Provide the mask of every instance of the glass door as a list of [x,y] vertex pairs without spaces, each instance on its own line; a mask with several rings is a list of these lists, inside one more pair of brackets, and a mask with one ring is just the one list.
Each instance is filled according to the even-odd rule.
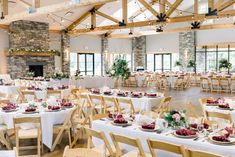
[[172,63],[172,55],[169,53],[165,54],[154,54],[154,71],[158,72],[171,71]]
[[78,54],[79,62],[79,69],[82,75],[94,75],[94,54],[88,53],[80,53]]

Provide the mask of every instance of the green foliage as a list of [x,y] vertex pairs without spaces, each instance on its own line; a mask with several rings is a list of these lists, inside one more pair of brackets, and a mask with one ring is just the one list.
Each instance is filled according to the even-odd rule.
[[188,63],[187,67],[190,68],[195,68],[196,66],[196,64],[194,60],[190,60]]
[[219,69],[231,69],[232,68],[232,64],[227,61],[229,60],[225,59],[221,59],[219,62]]
[[123,78],[121,79],[125,80],[129,78],[131,73],[129,68],[128,67],[128,63],[125,59],[121,58],[117,58],[117,60],[116,58],[111,68],[111,69],[106,73],[110,76],[114,78]]
[[185,110],[181,111],[171,110],[171,111],[164,113],[164,119],[168,122],[169,126],[173,127],[174,128],[180,127],[181,126],[185,126],[186,124],[185,114],[186,112]]
[[14,54],[16,52],[23,51],[29,53],[47,53],[55,55],[58,55],[59,57],[60,53],[60,52],[56,50],[52,49],[35,49],[21,48],[13,48],[9,49],[9,53],[11,54]]
[[34,77],[35,75],[35,73],[31,71],[28,71],[26,74],[27,77]]

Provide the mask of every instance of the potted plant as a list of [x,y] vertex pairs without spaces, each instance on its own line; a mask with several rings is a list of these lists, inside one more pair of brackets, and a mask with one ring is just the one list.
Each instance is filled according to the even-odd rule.
[[191,69],[193,69],[194,72],[196,72],[196,64],[194,60],[189,60],[187,67]]
[[227,71],[229,75],[229,71],[232,67],[232,64],[226,59],[221,59],[219,62],[219,68],[220,72],[222,70],[227,70]]
[[108,71],[107,73],[108,75],[109,76],[116,79],[117,80],[117,84],[119,80],[120,82],[120,78],[123,81],[128,79],[130,77],[131,73],[129,68],[128,67],[128,63],[125,59],[121,58],[117,58],[117,60],[116,58],[112,66]]

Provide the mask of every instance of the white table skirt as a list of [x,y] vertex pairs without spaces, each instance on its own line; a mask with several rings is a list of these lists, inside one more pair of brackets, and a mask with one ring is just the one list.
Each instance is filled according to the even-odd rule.
[[88,88],[101,88],[105,86],[109,87],[110,88],[114,88],[115,80],[110,77],[108,77],[97,76],[91,77],[87,76],[82,79],[76,80],[72,80],[77,83],[75,83],[77,87]]
[[[183,145],[190,148],[205,151],[214,153],[226,156],[235,157],[235,145],[229,146],[214,145],[214,144],[207,142],[209,141],[202,142],[202,140],[194,141],[191,139],[184,139],[175,137],[172,135],[165,135],[169,133],[169,130],[164,133],[158,134],[154,132],[144,132],[140,130],[138,126],[134,124],[131,126],[123,128],[124,127],[113,126],[109,121],[108,123],[105,121],[97,120],[92,122],[92,129],[104,132],[110,141],[111,141],[109,134],[111,132],[129,137],[135,138],[139,138],[143,147],[145,151],[146,152],[150,152],[146,141],[148,138],[154,140],[160,140],[177,144]],[[161,151],[157,151],[160,153],[156,154],[160,157],[172,157],[177,156],[177,155],[167,152]],[[101,141],[93,137],[93,141],[95,145],[100,145]],[[123,148],[128,151],[134,150],[133,149],[133,147],[132,147],[125,145]]]
[[17,89],[20,87],[18,86],[11,86],[13,85],[9,86],[2,86],[1,84],[0,88],[0,92],[2,93],[11,94],[18,94]]
[[0,157],[17,157],[16,154],[17,153],[13,150],[1,150],[0,153]]
[[63,123],[65,120],[67,115],[71,109],[62,110],[58,112],[46,112],[42,109],[39,110],[41,111],[37,114],[23,114],[24,108],[28,104],[20,104],[21,107],[22,108],[15,112],[11,112],[7,113],[2,111],[0,111],[0,115],[2,118],[3,123],[6,124],[8,129],[10,129],[14,128],[13,118],[16,117],[21,117],[26,116],[24,117],[31,116],[39,116],[41,117],[42,133],[42,140],[45,145],[49,148],[51,149],[53,140],[53,126],[59,124],[63,124]]
[[[140,98],[126,97],[122,97],[115,95],[116,94],[110,96],[106,95],[104,95],[102,94],[103,97],[107,97],[122,98],[127,99],[131,98],[133,104],[135,109],[146,111],[151,111],[151,109],[158,107],[160,103],[163,98],[164,97],[158,97],[152,98],[146,97],[144,96]],[[95,94],[89,94],[92,95],[97,95]]]

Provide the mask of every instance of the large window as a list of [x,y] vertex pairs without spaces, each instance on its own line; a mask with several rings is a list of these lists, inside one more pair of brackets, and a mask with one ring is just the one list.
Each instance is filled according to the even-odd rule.
[[76,71],[77,70],[79,69],[81,73],[81,75],[101,75],[101,54],[87,53],[70,53],[70,67],[71,75],[74,75]]
[[219,61],[223,59],[227,59],[229,62],[233,64],[231,71],[235,71],[235,50],[234,48],[230,48],[229,44],[227,47],[221,47],[217,46],[211,47],[207,47],[207,46],[199,48],[197,46],[196,53],[196,71],[199,72],[220,71],[219,70]]
[[167,71],[171,71],[172,69],[172,57],[171,53],[164,53],[162,54],[147,54],[147,70],[161,72]]

